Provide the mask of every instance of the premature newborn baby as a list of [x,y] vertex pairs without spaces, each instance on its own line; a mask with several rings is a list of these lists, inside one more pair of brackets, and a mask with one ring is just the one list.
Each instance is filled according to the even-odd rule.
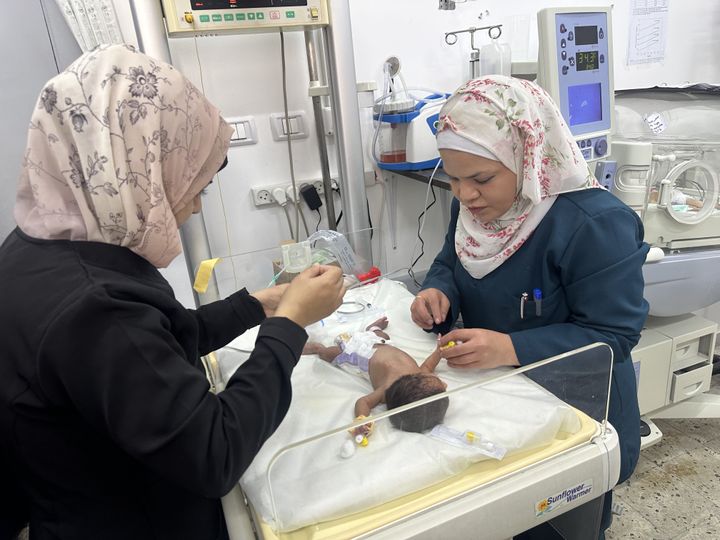
[[[367,373],[374,391],[358,399],[355,404],[355,416],[359,418],[368,416],[373,408],[381,403],[385,402],[389,410],[445,391],[447,385],[433,373],[441,358],[438,348],[419,366],[412,357],[398,348],[384,342],[390,337],[384,332],[388,325],[387,317],[383,317],[369,326],[365,332],[360,332],[350,336],[339,336],[334,346],[326,347],[318,343],[308,342],[303,350],[303,354],[318,354],[320,358],[335,365],[350,364]],[[396,428],[406,431],[421,432],[431,429],[442,422],[449,404],[448,397],[389,417],[391,422]],[[371,429],[371,424],[366,424],[355,430],[366,437]]]

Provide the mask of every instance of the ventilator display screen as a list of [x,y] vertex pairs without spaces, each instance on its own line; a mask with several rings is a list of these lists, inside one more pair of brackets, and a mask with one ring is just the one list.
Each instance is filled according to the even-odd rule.
[[576,71],[594,70],[599,68],[599,57],[597,51],[587,51],[583,52],[576,52]]
[[309,0],[191,0],[192,10],[199,10],[236,9],[257,8],[269,8],[276,7],[280,8],[294,6],[307,6]]
[[580,124],[585,124],[602,121],[602,90],[601,83],[593,83],[589,84],[579,85],[568,87],[569,123],[572,126]]
[[575,41],[577,45],[583,45],[598,44],[598,26],[575,26]]

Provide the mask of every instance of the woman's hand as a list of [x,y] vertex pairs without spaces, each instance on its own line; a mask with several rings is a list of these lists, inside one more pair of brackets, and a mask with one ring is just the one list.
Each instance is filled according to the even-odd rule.
[[455,345],[442,350],[442,356],[446,358],[449,366],[457,368],[478,368],[487,369],[502,366],[520,366],[510,335],[484,329],[456,329],[442,336],[439,341],[439,346],[443,347],[451,341],[455,342]]
[[442,323],[446,318],[450,307],[450,303],[446,295],[438,289],[432,288],[421,290],[415,298],[411,305],[411,318],[417,325],[424,329],[430,329],[433,325]]
[[283,294],[275,311],[275,316],[287,317],[301,326],[305,327],[331,314],[341,305],[345,290],[342,277],[342,272],[340,268],[333,266],[314,265],[294,278]]
[[264,310],[266,317],[271,317],[275,315],[275,311],[277,308],[281,299],[289,284],[282,284],[257,291],[250,294],[260,302]]

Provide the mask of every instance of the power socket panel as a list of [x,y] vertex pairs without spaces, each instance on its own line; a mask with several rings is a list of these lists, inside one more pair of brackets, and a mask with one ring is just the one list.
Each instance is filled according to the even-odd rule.
[[[288,188],[293,184],[289,183],[255,186],[251,188],[251,192],[253,203],[256,207],[272,205],[278,204],[272,193],[275,189],[280,188],[284,190],[287,193]],[[305,181],[297,181],[296,186],[298,191],[304,186],[310,184],[314,186],[320,195],[324,194],[323,184],[322,180],[307,180]]]
[[260,187],[255,187],[251,188],[251,190],[254,206],[261,206],[275,204],[275,199],[272,194],[272,188],[269,186],[264,186]]

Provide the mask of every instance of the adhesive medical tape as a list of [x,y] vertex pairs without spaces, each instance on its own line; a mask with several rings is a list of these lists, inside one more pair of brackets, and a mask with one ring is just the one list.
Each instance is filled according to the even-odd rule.
[[201,262],[197,271],[193,287],[195,291],[201,294],[206,293],[210,279],[215,266],[220,260],[220,258],[213,258]]

